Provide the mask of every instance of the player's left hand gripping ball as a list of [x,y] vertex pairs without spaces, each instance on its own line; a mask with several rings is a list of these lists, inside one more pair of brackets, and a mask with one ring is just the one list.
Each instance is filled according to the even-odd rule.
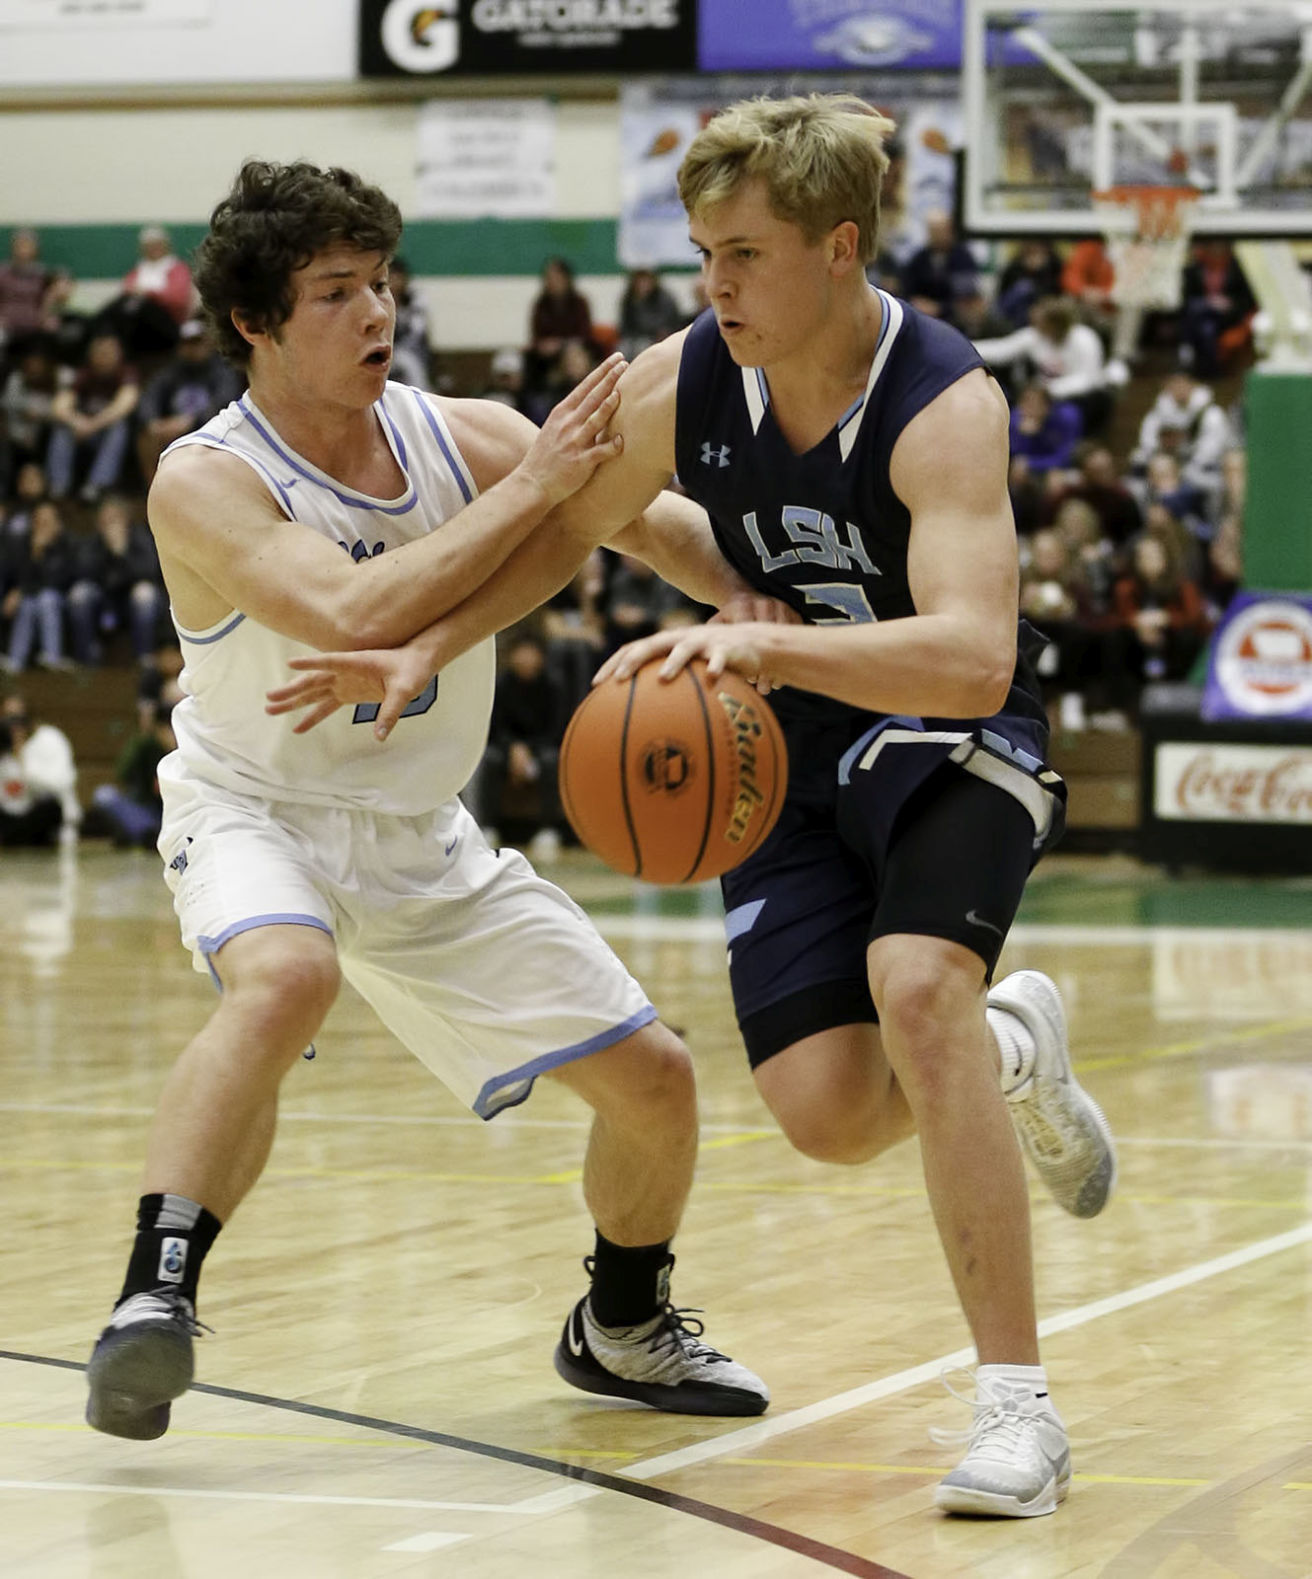
[[664,658],[656,657],[623,682],[602,682],[589,693],[570,720],[560,751],[559,770],[562,804],[579,839],[614,870],[658,884],[692,883],[718,877],[759,848],[776,823],[787,787],[787,751],[774,709],[746,679],[731,670],[709,680],[705,661],[694,660],[668,681],[659,677]]

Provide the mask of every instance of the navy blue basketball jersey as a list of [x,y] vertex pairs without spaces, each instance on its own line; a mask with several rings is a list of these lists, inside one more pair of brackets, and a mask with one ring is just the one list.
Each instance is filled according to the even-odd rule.
[[[721,552],[750,585],[787,603],[811,625],[882,621],[915,614],[906,565],[911,518],[888,478],[890,458],[897,440],[910,421],[948,387],[983,362],[961,333],[881,291],[882,327],[865,392],[813,449],[796,456],[773,417],[767,380],[759,369],[737,366],[723,343],[713,312],[704,312],[688,330],[677,385],[676,464],[680,484],[707,510]],[[995,719],[966,721],[964,727],[990,725],[990,732],[1038,760],[1046,750],[1047,722],[1025,651],[1042,645],[1023,620],[1018,627],[1018,663],[1007,703]],[[855,741],[883,717],[791,686],[771,697],[792,746],[819,730],[848,730]],[[930,731],[950,722],[925,719],[913,723]]]

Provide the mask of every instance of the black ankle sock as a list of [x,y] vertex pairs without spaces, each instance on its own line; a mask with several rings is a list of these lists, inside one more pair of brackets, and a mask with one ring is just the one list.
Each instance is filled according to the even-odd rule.
[[612,1244],[598,1230],[592,1272],[592,1284],[589,1302],[594,1320],[604,1327],[634,1326],[648,1321],[658,1313],[669,1300],[669,1272],[675,1262],[667,1241],[656,1245],[629,1248]]
[[137,1233],[118,1305],[131,1296],[161,1287],[174,1287],[195,1305],[199,1273],[205,1257],[222,1226],[218,1219],[197,1203],[173,1194],[152,1194],[141,1197],[138,1208]]

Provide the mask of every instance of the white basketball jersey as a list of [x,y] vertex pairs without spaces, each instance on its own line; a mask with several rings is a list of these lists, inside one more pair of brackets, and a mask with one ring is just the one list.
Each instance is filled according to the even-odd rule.
[[[456,796],[468,781],[484,750],[494,689],[495,643],[486,639],[447,666],[411,704],[384,744],[373,737],[374,707],[343,708],[305,735],[293,734],[294,715],[271,717],[265,713],[265,692],[296,677],[287,660],[315,650],[235,610],[207,631],[177,627],[185,661],[180,680],[185,697],[172,713],[180,759],[191,774],[237,792],[279,800],[418,815]],[[290,450],[247,394],[169,449],[197,443],[238,455],[258,473],[286,516],[322,534],[358,563],[437,530],[476,495],[474,482],[438,409],[420,390],[390,382],[374,409],[407,483],[399,498],[384,501],[353,491]]]

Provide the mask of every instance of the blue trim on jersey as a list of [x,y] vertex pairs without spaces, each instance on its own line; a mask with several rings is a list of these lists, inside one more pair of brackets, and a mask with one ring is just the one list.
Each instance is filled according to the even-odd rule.
[[403,438],[395,420],[387,409],[385,388],[384,394],[379,403],[380,412],[390,431],[395,445],[398,459],[409,481],[409,474],[407,453]]
[[220,640],[242,623],[246,617],[244,613],[238,613],[231,621],[212,635],[204,636],[190,635],[175,626],[180,640],[196,645],[205,645],[212,644]]
[[[649,1004],[625,1021],[572,1046],[543,1055],[516,1069],[489,1079],[481,1089],[473,1105],[473,1112],[486,1120],[495,1117],[497,1113],[526,1100],[538,1075],[613,1045],[657,1018],[657,1010]],[[496,1094],[500,1092],[506,1093],[498,1101]]]
[[297,925],[313,927],[332,937],[331,929],[318,917],[299,913],[270,913],[244,919],[232,924],[215,937],[199,936],[195,944],[208,961],[232,938],[247,931],[270,925]]
[[862,395],[855,400],[843,415],[839,419],[836,425],[836,430],[840,435],[853,418],[857,416],[864,408],[866,396]]
[[980,731],[982,744],[996,755],[1010,762],[1032,776],[1038,774],[1045,765],[1042,759],[1009,742],[1006,738],[991,730],[985,728]]
[[839,419],[834,430],[840,440],[847,426],[862,413],[873,390],[873,385],[879,381],[874,371],[878,365],[880,352],[889,336],[894,315],[889,300],[882,291],[875,290],[880,300],[881,312],[881,324],[872,361],[871,377],[872,381],[865,390]]
[[411,496],[408,502],[400,505],[388,505],[361,494],[345,493],[334,487],[321,475],[317,475],[303,464],[289,451],[282,446],[273,430],[264,426],[254,414],[247,401],[244,395],[237,403],[245,418],[266,443],[286,464],[301,477],[324,489],[345,506],[391,516],[399,516],[410,512],[418,504],[418,494],[406,472],[407,491]]
[[431,406],[421,392],[412,388],[412,392],[419,404],[423,415],[460,489],[466,504],[472,502],[473,495],[465,478],[463,468],[459,465],[448,444]]
[[909,715],[889,715],[882,718],[859,738],[842,756],[839,761],[837,782],[841,785],[849,784],[852,769],[856,761],[880,733],[891,726],[897,726],[923,733],[925,729],[924,719]]
[[175,439],[162,453],[161,459],[178,449],[187,446],[216,448],[239,457],[253,468],[271,492],[275,493],[282,504],[286,515],[291,518],[293,514],[289,495],[280,481],[276,478],[263,457],[249,450],[234,445],[227,439],[200,429]]
[[746,934],[755,924],[767,901],[763,899],[738,906],[726,912],[724,919],[724,928],[727,943],[731,944],[739,937]]

